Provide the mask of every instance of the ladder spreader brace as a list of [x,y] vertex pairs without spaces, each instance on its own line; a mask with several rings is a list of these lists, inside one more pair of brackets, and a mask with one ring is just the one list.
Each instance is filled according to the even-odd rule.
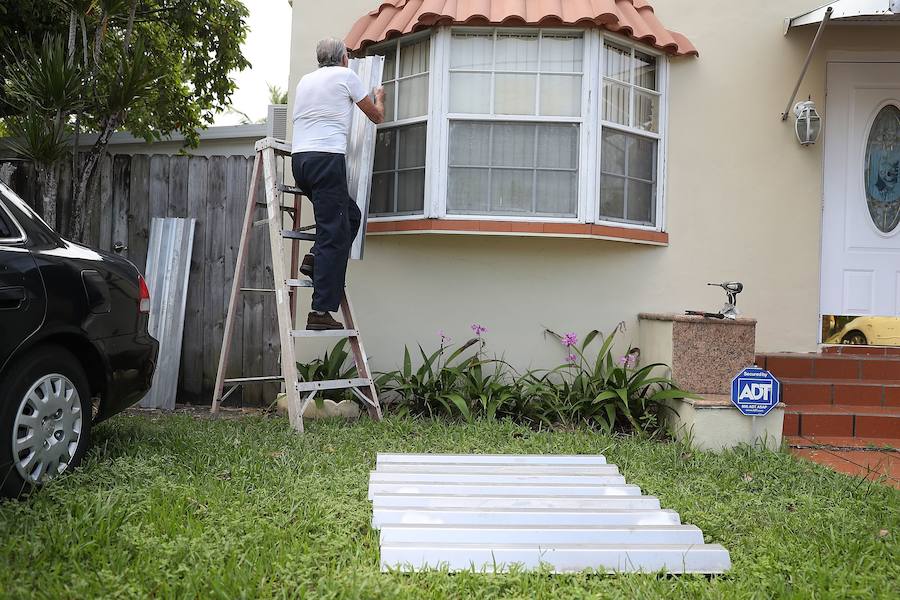
[[[297,431],[304,431],[303,414],[308,405],[321,390],[349,389],[366,407],[371,419],[380,420],[381,410],[364,347],[350,301],[345,291],[342,298],[340,309],[345,329],[324,331],[295,329],[297,291],[312,287],[312,281],[299,275],[300,243],[315,241],[315,234],[300,225],[301,189],[281,184],[278,179],[276,157],[291,156],[291,146],[273,138],[266,138],[256,143],[256,153],[228,308],[212,406],[212,414],[217,415],[222,403],[235,390],[244,385],[284,381],[290,422]],[[226,379],[225,372],[228,361],[238,299],[241,293],[271,293],[275,295],[281,347],[281,375],[243,377]],[[296,338],[330,338],[347,338],[357,370],[357,378],[336,380],[303,382],[298,379],[294,346]],[[256,225],[268,225],[273,270],[273,289],[241,288],[244,273],[251,230]],[[290,268],[286,268],[282,244],[286,238],[292,245]],[[258,181],[264,177],[265,202],[257,202]],[[266,219],[254,222],[254,212],[263,205],[266,209]],[[283,230],[283,220],[285,213],[292,218],[292,229]],[[283,206],[284,194],[294,195],[293,207]],[[225,385],[233,386],[223,395]]]

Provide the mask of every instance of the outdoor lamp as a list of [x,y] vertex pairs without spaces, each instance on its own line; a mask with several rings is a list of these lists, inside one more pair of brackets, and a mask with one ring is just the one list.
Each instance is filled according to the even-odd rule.
[[794,113],[796,118],[795,129],[796,134],[799,141],[803,146],[808,146],[816,143],[821,132],[821,116],[817,113],[814,101],[808,100],[796,104],[794,108]]

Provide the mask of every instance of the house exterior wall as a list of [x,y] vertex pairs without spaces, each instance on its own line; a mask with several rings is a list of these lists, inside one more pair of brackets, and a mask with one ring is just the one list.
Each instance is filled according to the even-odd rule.
[[[469,337],[468,325],[477,321],[488,328],[489,349],[520,368],[546,366],[562,360],[560,348],[542,335],[545,327],[560,331],[610,330],[621,320],[629,326],[621,341],[637,343],[637,315],[641,312],[679,312],[689,308],[718,310],[725,298],[721,290],[706,287],[706,282],[736,279],[746,284],[737,304],[745,316],[758,319],[757,349],[761,351],[815,351],[818,344],[823,142],[805,149],[794,138],[792,117],[786,124],[779,120],[816,30],[808,27],[783,35],[784,19],[818,7],[822,0],[789,0],[746,4],[706,0],[653,0],[656,13],[667,27],[683,33],[698,47],[701,57],[670,60],[667,139],[666,228],[671,240],[667,247],[587,239],[496,237],[473,235],[400,235],[368,236],[365,261],[350,264],[349,288],[375,369],[393,368],[401,358],[403,345],[437,346],[439,328],[460,342]],[[294,4],[290,89],[294,89],[301,76],[315,68],[315,41],[326,36],[343,37],[360,15],[379,6],[377,0],[345,0],[340,3],[299,2]],[[832,26],[827,32],[797,96],[798,100],[811,96],[825,119],[825,59],[830,51],[899,51],[900,39],[896,27]]]

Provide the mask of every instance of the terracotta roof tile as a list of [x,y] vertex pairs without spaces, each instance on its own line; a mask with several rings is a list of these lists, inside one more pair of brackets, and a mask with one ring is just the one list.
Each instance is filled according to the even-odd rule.
[[360,18],[345,39],[350,50],[358,51],[371,44],[438,25],[460,24],[479,25],[495,24],[502,25],[538,25],[543,26],[566,25],[597,26],[624,35],[673,55],[698,55],[698,51],[683,34],[666,29],[656,16],[654,10],[647,0],[383,0],[376,9]]

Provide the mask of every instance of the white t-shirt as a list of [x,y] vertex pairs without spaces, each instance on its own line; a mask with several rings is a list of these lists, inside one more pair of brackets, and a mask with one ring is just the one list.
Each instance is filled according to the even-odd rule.
[[336,66],[321,68],[304,76],[297,87],[293,115],[293,137],[292,152],[325,152],[346,154],[347,140],[353,111],[357,103],[366,97],[367,91],[359,77],[349,68]]

